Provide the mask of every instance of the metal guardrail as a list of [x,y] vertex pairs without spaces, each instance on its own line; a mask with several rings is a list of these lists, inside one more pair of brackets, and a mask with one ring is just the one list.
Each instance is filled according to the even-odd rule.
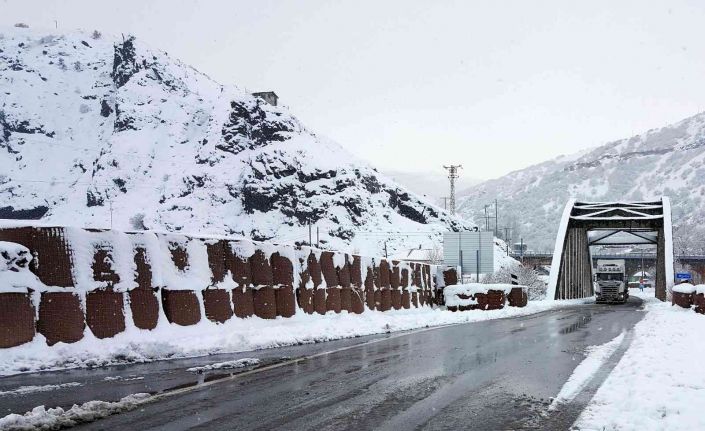
[[[601,258],[606,259],[614,258],[625,259],[641,259],[642,257],[646,259],[656,259],[656,253],[601,253],[599,254],[595,254],[591,257],[597,259]],[[705,261],[705,255],[676,255],[675,260],[700,260]],[[524,253],[523,258],[552,258],[553,254],[551,253]],[[517,253],[511,253],[510,251],[509,255],[514,258],[521,258],[523,254]]]

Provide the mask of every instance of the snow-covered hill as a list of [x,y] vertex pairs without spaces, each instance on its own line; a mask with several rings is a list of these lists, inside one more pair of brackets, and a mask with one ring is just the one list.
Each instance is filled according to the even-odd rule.
[[701,113],[669,126],[652,130],[640,135],[610,143],[573,156],[557,158],[480,184],[463,193],[459,205],[459,212],[467,218],[480,221],[485,205],[497,198],[499,202],[501,225],[514,225],[518,228],[512,237],[517,240],[522,237],[532,250],[552,250],[560,216],[569,197],[595,201],[612,200],[646,200],[666,195],[672,199],[675,236],[680,240],[676,246],[680,248],[705,251],[705,153],[705,113]]
[[355,249],[367,253],[378,253],[387,239],[390,251],[439,239],[440,231],[466,229],[472,227],[401,187],[332,142],[323,139],[306,129],[285,107],[273,107],[240,88],[224,86],[164,53],[150,48],[132,37],[93,37],[90,33],[49,34],[14,28],[0,32],[0,218],[30,218],[65,224],[126,229],[158,229],[215,234],[239,234],[259,240],[297,242],[308,241],[308,222],[320,229],[322,247]]

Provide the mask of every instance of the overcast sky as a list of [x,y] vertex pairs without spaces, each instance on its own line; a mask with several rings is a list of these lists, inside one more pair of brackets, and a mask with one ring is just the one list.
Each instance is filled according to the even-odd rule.
[[22,21],[33,27],[98,29],[110,33],[132,33],[224,83],[233,83],[253,91],[273,90],[310,129],[335,140],[383,170],[420,171],[439,170],[442,164],[464,164],[463,176],[490,179],[540,161],[668,124],[705,110],[705,2],[701,1],[387,1],[95,1],[54,1],[0,0],[0,25],[10,25]]

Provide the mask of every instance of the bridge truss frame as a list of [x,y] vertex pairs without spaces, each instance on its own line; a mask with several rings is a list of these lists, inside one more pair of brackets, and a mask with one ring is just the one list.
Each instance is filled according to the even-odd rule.
[[591,245],[617,245],[650,244],[656,245],[656,298],[665,301],[674,284],[674,263],[670,199],[663,197],[658,201],[630,202],[583,202],[572,199],[566,204],[557,235],[550,273],[547,297],[555,300],[583,298],[594,295],[592,266]]

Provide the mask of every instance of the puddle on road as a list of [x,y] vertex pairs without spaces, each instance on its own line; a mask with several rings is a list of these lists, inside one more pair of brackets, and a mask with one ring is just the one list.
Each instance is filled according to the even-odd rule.
[[570,325],[559,330],[559,333],[562,335],[573,333],[578,330],[586,326],[590,323],[592,319],[592,315],[588,315],[584,316],[580,316],[576,322]]

